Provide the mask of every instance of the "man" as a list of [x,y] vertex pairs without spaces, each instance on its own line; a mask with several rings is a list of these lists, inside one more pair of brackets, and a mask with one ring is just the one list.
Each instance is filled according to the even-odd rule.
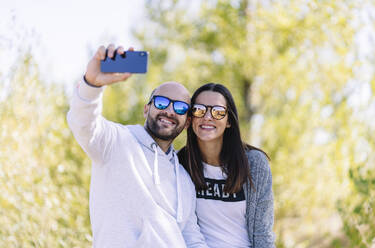
[[102,93],[106,85],[126,80],[132,74],[126,73],[101,73],[100,68],[100,62],[107,56],[112,58],[115,53],[124,54],[123,46],[115,49],[114,45],[110,45],[106,50],[104,46],[99,48],[89,63],[84,77],[84,81],[79,84],[73,97],[67,119],[77,141],[92,160],[92,172],[90,190],[90,215],[93,237],[93,247],[98,248],[150,247],[207,247],[199,230],[195,213],[195,189],[188,174],[179,163],[175,152],[171,144],[174,139],[187,125],[187,112],[190,102],[189,92],[181,84],[174,82],[164,83],[154,90],[149,101],[144,108],[144,114],[146,121],[144,127],[137,125],[126,126],[106,120],[101,115]]

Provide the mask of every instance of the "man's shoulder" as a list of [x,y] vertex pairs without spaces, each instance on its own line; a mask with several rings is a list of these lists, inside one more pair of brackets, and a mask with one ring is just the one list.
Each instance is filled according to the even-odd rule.
[[130,125],[125,125],[121,123],[108,120],[101,116],[109,125],[110,126],[115,130],[121,135],[127,135],[131,134],[130,128]]
[[179,169],[180,177],[195,193],[195,187],[189,174],[180,162]]

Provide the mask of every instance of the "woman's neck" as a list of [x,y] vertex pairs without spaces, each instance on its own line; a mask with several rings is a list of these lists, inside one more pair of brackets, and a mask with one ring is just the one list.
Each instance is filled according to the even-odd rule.
[[204,141],[197,139],[199,149],[200,149],[203,161],[208,164],[215,166],[221,166],[220,159],[220,153],[222,148],[223,140],[222,138],[218,140],[208,141]]

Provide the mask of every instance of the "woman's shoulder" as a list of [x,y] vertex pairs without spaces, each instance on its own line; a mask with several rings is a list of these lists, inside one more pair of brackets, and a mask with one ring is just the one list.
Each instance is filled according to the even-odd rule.
[[269,160],[267,156],[263,151],[256,149],[247,149],[246,151],[246,155],[248,159],[250,166],[251,173],[255,173],[258,171],[269,171],[270,169]]

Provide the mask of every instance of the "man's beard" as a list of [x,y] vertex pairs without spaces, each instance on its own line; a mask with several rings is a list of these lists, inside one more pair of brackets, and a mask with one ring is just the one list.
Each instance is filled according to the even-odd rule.
[[[150,116],[149,115],[146,122],[146,126],[148,130],[152,135],[153,136],[159,139],[166,141],[174,140],[183,130],[184,126],[179,127],[179,122],[177,119],[171,118],[163,114],[159,114],[154,118],[153,118]],[[174,119],[172,120],[176,123],[175,125],[175,129],[174,129],[168,134],[161,134],[160,130],[162,129],[158,124],[157,122],[158,120],[161,116],[164,116],[170,119]]]

